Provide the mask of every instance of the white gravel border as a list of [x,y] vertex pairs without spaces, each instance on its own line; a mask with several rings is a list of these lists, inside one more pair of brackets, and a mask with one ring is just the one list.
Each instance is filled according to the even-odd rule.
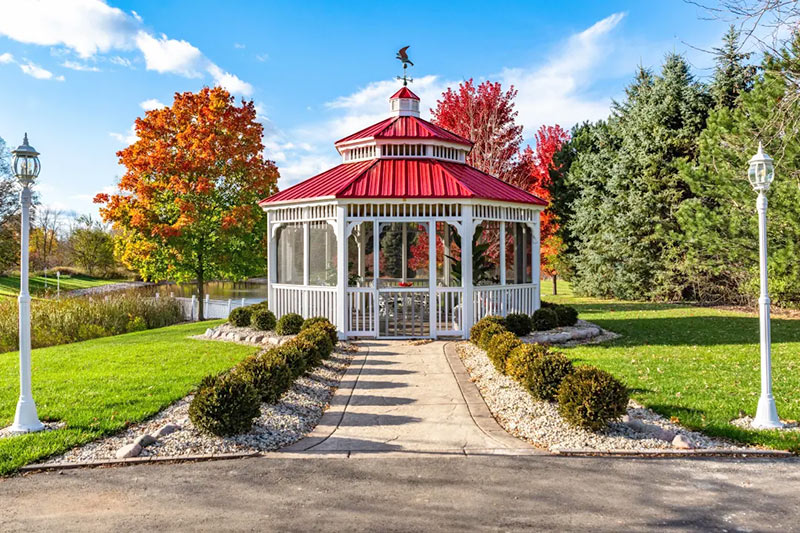
[[175,424],[180,428],[167,435],[159,436],[156,442],[143,447],[137,457],[167,457],[190,456],[231,453],[247,453],[276,450],[299,440],[312,431],[320,420],[352,359],[356,346],[340,342],[331,357],[323,361],[321,365],[297,379],[291,389],[284,394],[276,404],[261,404],[261,414],[254,422],[252,430],[246,434],[224,438],[202,433],[194,427],[188,416],[188,409],[193,396],[189,395],[168,407],[147,421],[137,424],[118,434],[77,447],[61,455],[45,460],[49,464],[57,463],[64,464],[117,459],[117,451],[135,441],[139,436],[153,434],[168,424]]
[[713,438],[677,425],[631,400],[628,409],[629,422],[614,422],[604,431],[594,432],[570,426],[560,416],[556,404],[533,399],[523,387],[511,378],[500,373],[495,369],[484,351],[469,342],[464,341],[457,344],[457,352],[468,371],[472,380],[478,387],[490,411],[501,426],[513,435],[529,442],[538,447],[554,451],[566,449],[588,449],[600,451],[674,449],[672,442],[658,438],[657,433],[679,435],[684,437],[694,448],[708,450],[729,450],[744,451],[751,449],[720,439]]

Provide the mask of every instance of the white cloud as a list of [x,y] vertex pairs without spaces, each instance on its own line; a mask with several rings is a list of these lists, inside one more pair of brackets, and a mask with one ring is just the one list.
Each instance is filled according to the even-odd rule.
[[26,60],[26,62],[19,64],[20,69],[26,74],[37,79],[47,80],[64,81],[64,76],[56,76],[51,72],[31,62]]
[[207,72],[211,75],[217,85],[222,87],[232,93],[246,96],[250,96],[253,92],[253,86],[234,75],[224,71],[219,67],[211,62],[207,68]]
[[110,132],[109,135],[110,136],[118,141],[123,144],[128,145],[132,144],[138,140],[135,130],[135,125],[132,124],[128,132],[122,133]]
[[7,53],[0,54],[0,64],[4,64],[13,63],[14,61],[13,55],[11,53],[5,52]]
[[164,34],[159,38],[155,37],[144,31],[140,31],[136,38],[137,45],[144,55],[146,68],[161,73],[169,72],[192,78],[201,77],[200,69],[204,60],[203,55],[198,49],[186,41],[170,39]]
[[85,58],[114,49],[128,49],[132,47],[131,33],[139,23],[120,9],[112,7],[99,0],[44,0],[23,2],[11,0],[0,3],[0,33],[18,42],[48,46],[63,45],[75,51],[80,57]]
[[98,67],[86,64],[68,60],[62,63],[61,66],[77,71],[98,72],[101,70]]
[[[113,51],[126,51],[139,50],[144,58],[146,69],[160,73],[171,73],[190,78],[200,78],[207,74],[218,84],[234,93],[247,96],[253,93],[253,86],[235,75],[224,70],[211,61],[196,47],[187,41],[153,34],[143,28],[144,20],[134,11],[129,13],[108,5],[104,0],[48,0],[28,1],[0,0],[0,34],[19,42],[47,46],[62,46],[84,60]],[[64,67],[78,70],[94,70],[86,64],[70,61],[64,63]],[[131,63],[130,59],[116,55],[108,59],[114,64],[129,67]],[[20,24],[19,20],[31,20],[32,24]]]
[[158,100],[153,98],[143,101],[139,104],[142,109],[146,111],[163,108],[167,106]]
[[559,124],[566,128],[585,120],[595,120],[608,116],[611,98],[592,96],[588,91],[595,80],[609,67],[608,63],[614,59],[614,44],[609,39],[609,35],[625,17],[625,13],[616,13],[599,21],[587,29],[568,38],[565,44],[557,48],[559,52],[551,56],[543,65],[526,68],[520,67],[504,69],[500,74],[500,81],[506,86],[513,85],[518,91],[516,102],[520,122],[526,127],[526,137],[542,124]]
[[258,61],[260,62],[264,62],[268,61],[270,57],[269,54],[265,53],[261,53],[263,54],[258,54],[255,56]]
[[239,49],[245,49],[246,47],[247,46],[241,43],[234,43],[234,48]]

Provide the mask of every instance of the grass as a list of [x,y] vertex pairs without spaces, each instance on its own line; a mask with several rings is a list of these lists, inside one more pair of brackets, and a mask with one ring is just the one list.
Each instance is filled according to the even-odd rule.
[[[255,352],[256,348],[236,344],[187,339],[222,322],[214,321],[179,325],[35,350],[32,355],[33,367],[33,391],[40,418],[44,421],[63,421],[67,427],[57,430],[0,439],[0,475],[6,475],[25,465],[117,431],[152,416],[187,394],[205,375],[226,370],[247,356]],[[12,424],[18,395],[18,352],[0,353],[0,428]]]
[[[63,275],[60,278],[60,288],[62,292],[104,285],[124,281],[119,279],[100,279],[81,274]],[[55,294],[56,290],[56,277],[54,273],[46,278],[43,276],[31,276],[29,287],[30,293],[35,295],[47,293]],[[19,292],[20,280],[19,275],[8,275],[4,276],[0,276],[0,295],[11,296],[17,296]],[[48,286],[45,288],[45,281]]]
[[[710,435],[729,438],[743,443],[800,452],[800,433],[743,429],[731,425],[729,421],[739,417],[740,409],[754,417],[760,391],[759,325],[757,314],[688,305],[664,304],[583,298],[573,295],[567,283],[558,281],[559,297],[551,296],[552,285],[546,281],[542,284],[543,300],[572,305],[578,309],[582,318],[622,335],[620,339],[599,345],[586,345],[564,350],[578,364],[591,364],[611,372],[627,384],[636,400],[667,417],[675,417],[683,425]],[[783,419],[800,420],[800,319],[772,318],[772,360],[773,390],[779,414]]]

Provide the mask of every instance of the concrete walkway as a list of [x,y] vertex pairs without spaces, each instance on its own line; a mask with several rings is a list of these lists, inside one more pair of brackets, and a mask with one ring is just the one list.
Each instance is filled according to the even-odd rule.
[[415,345],[408,341],[371,341],[359,343],[360,349],[331,403],[331,407],[312,434],[284,451],[322,453],[447,453],[458,454],[485,453],[518,455],[538,453],[532,446],[507,434],[492,417],[475,385],[470,382],[465,368],[456,354],[454,343],[437,342]]

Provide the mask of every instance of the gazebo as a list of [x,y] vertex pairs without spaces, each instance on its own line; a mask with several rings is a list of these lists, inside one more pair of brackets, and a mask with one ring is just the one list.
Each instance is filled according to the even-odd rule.
[[260,203],[268,218],[268,306],[278,316],[294,311],[304,317],[325,316],[337,326],[340,338],[364,337],[393,338],[467,337],[472,323],[489,314],[530,313],[539,308],[540,214],[547,204],[542,199],[467,165],[466,158],[472,148],[472,142],[420,118],[420,99],[405,86],[390,97],[391,117],[335,142],[342,164],[275,194]]

